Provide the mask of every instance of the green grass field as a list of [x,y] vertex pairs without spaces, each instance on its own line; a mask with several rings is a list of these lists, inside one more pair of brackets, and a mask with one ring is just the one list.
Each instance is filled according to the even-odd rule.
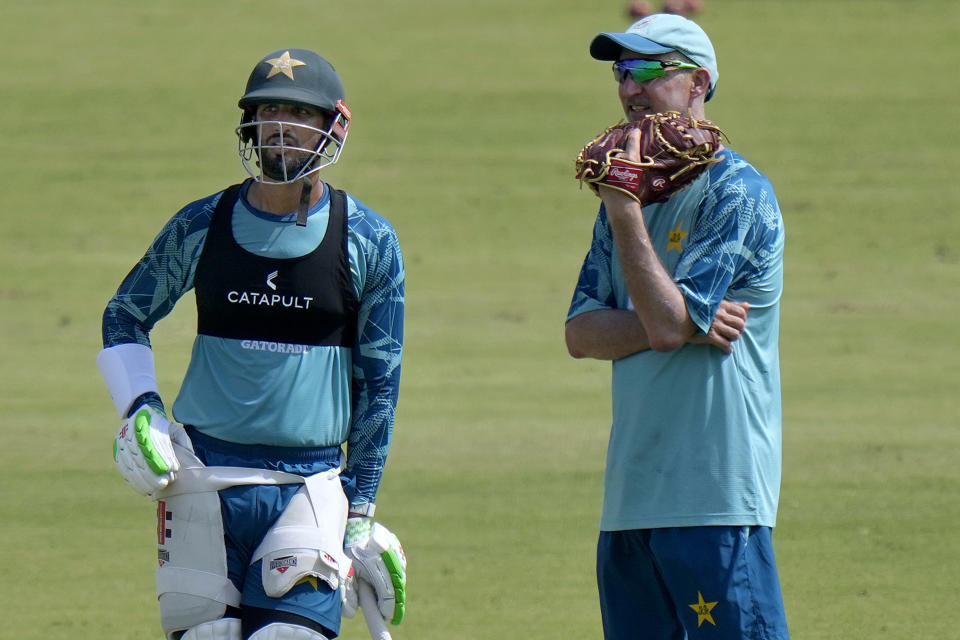
[[[407,344],[395,441],[378,501],[380,519],[400,535],[409,558],[409,609],[396,640],[601,638],[593,564],[609,409],[609,365],[567,357],[561,327],[599,201],[572,179],[572,159],[581,144],[620,115],[608,68],[586,54],[595,33],[628,26],[623,3],[485,0],[151,2],[42,0],[6,3],[0,29],[4,185],[0,192],[0,348],[2,352],[0,479],[1,640],[162,640],[153,588],[154,507],[125,487],[110,459],[116,417],[95,366],[102,306],[161,226],[182,205],[244,177],[235,153],[236,100],[255,61],[283,45],[316,48],[333,62],[343,78],[354,119],[349,145],[326,177],[390,218],[399,231],[407,263]],[[954,0],[708,0],[699,21],[713,37],[722,77],[707,113],[776,185],[789,236],[781,347],[784,388],[785,457],[777,549],[791,631],[798,640],[958,639],[960,434],[957,399],[960,345],[950,326],[960,311],[960,186],[956,150],[960,145],[957,30],[960,7]],[[187,299],[153,334],[162,393],[172,403],[187,362],[195,315]],[[367,634],[360,620],[347,622],[342,638],[361,639]]]

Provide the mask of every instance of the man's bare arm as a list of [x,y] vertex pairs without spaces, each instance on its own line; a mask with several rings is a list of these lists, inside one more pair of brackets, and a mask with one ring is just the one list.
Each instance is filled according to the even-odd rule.
[[[649,340],[637,314],[630,310],[622,309],[605,309],[583,313],[569,320],[565,328],[565,338],[568,351],[573,358],[591,358],[603,360],[616,360],[650,348]],[[687,341],[696,344],[709,344],[727,353],[732,353],[734,343],[741,335],[745,327],[749,304],[723,300],[707,334],[693,336]]]
[[592,358],[604,360],[615,360],[649,348],[649,343],[642,325],[634,311],[623,309],[603,309],[588,312],[578,315],[568,321],[565,328],[565,338],[568,351],[573,358]]

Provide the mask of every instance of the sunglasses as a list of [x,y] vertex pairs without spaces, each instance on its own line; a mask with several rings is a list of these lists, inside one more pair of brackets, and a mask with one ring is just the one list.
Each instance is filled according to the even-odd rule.
[[672,68],[679,69],[699,69],[698,65],[677,61],[669,61],[638,59],[630,59],[614,62],[612,67],[614,76],[618,83],[622,83],[629,74],[636,83],[642,83],[657,78],[665,76],[668,69]]

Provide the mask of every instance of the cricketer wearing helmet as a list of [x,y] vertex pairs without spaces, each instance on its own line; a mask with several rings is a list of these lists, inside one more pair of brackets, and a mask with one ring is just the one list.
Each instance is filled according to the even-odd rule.
[[[405,558],[397,537],[371,517],[391,439],[400,378],[404,307],[404,266],[396,233],[388,221],[357,199],[319,180],[319,170],[338,161],[352,120],[340,78],[328,61],[312,51],[292,48],[271,52],[255,65],[240,101],[239,157],[252,178],[189,204],[170,219],[109,301],[103,317],[103,345],[96,361],[123,422],[114,441],[114,461],[134,490],[157,500],[158,566],[156,578],[162,625],[168,640],[319,640],[337,637],[341,616],[355,614],[357,580],[371,584],[383,620],[399,625],[405,610]],[[197,333],[185,377],[168,418],[159,391],[149,333],[192,288],[197,304]]]

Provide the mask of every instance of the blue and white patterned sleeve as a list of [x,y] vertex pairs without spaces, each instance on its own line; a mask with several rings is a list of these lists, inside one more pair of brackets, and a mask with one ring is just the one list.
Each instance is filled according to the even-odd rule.
[[385,219],[361,207],[351,224],[363,246],[366,275],[360,297],[358,342],[353,351],[352,414],[345,473],[356,480],[356,492],[351,504],[374,503],[391,442],[399,391],[403,337],[405,275],[401,249],[394,229]]
[[690,241],[674,271],[674,278],[684,294],[691,317],[704,333],[708,330],[721,301],[727,296],[759,306],[772,303],[779,294],[779,287],[772,284],[779,276],[778,266],[783,244],[783,226],[778,204],[769,181],[744,161],[739,158],[727,166],[725,175],[721,175],[702,206],[700,216],[691,233]]
[[105,309],[102,324],[102,337],[104,348],[126,343],[136,343],[150,347],[149,334],[155,324],[170,313],[176,303],[192,286],[195,263],[199,256],[216,202],[216,196],[211,196],[186,206],[166,223],[145,254],[124,279]]
[[567,316],[567,320],[588,311],[617,308],[612,281],[611,270],[613,240],[605,209],[601,207],[594,226],[592,243],[582,266]]

